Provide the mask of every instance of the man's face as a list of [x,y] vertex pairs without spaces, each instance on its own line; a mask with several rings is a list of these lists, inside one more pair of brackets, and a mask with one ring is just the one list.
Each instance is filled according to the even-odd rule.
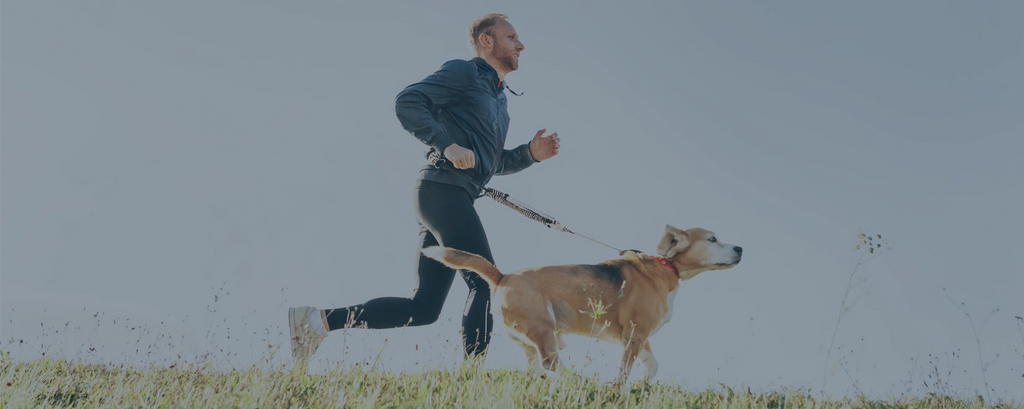
[[509,72],[514,71],[518,69],[518,61],[520,53],[525,49],[524,45],[519,41],[519,38],[513,26],[506,21],[502,20],[493,26],[491,33],[493,44],[492,54],[505,68]]

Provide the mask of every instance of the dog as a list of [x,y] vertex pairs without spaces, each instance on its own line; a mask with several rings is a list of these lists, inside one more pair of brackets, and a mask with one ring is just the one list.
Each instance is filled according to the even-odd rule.
[[699,228],[681,230],[666,224],[665,232],[657,247],[657,258],[627,250],[623,257],[594,265],[563,265],[532,268],[504,274],[484,258],[474,254],[450,248],[432,247],[422,250],[423,254],[454,268],[472,270],[489,282],[492,296],[491,308],[496,320],[503,321],[513,339],[523,346],[532,374],[537,375],[559,368],[559,351],[565,347],[562,335],[568,333],[594,337],[600,340],[619,343],[625,347],[616,383],[625,382],[637,357],[646,367],[645,378],[649,379],[656,375],[658,367],[648,341],[671,317],[673,301],[680,282],[691,278],[704,271],[727,269],[739,264],[743,248],[720,242],[713,232]]

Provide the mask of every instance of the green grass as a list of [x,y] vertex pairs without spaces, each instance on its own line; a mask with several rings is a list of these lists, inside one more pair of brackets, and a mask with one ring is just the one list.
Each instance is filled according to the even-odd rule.
[[[0,408],[55,407],[300,408],[341,407],[363,408],[394,407],[573,408],[577,407],[726,408],[974,408],[986,407],[981,401],[965,401],[954,397],[934,396],[923,398],[874,401],[862,398],[818,399],[795,389],[762,393],[735,391],[724,385],[720,390],[688,391],[676,385],[638,382],[618,387],[604,382],[567,373],[546,378],[535,378],[520,370],[489,370],[470,365],[457,369],[404,373],[337,367],[319,374],[308,374],[303,370],[250,369],[223,372],[211,369],[213,365],[135,368],[85,364],[58,359],[42,358],[28,363],[5,358],[0,365]],[[993,407],[1020,408],[1019,404],[1009,403]]]

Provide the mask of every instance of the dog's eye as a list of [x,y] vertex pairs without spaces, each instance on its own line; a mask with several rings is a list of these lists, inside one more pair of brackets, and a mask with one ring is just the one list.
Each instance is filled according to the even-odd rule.
[[717,242],[717,238],[715,237],[713,237],[709,239],[710,242],[715,243]]

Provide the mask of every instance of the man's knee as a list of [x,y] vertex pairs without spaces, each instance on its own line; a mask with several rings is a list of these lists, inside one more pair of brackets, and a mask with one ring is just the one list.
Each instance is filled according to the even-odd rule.
[[410,326],[421,326],[435,323],[439,318],[441,310],[440,308],[417,308],[411,318]]

